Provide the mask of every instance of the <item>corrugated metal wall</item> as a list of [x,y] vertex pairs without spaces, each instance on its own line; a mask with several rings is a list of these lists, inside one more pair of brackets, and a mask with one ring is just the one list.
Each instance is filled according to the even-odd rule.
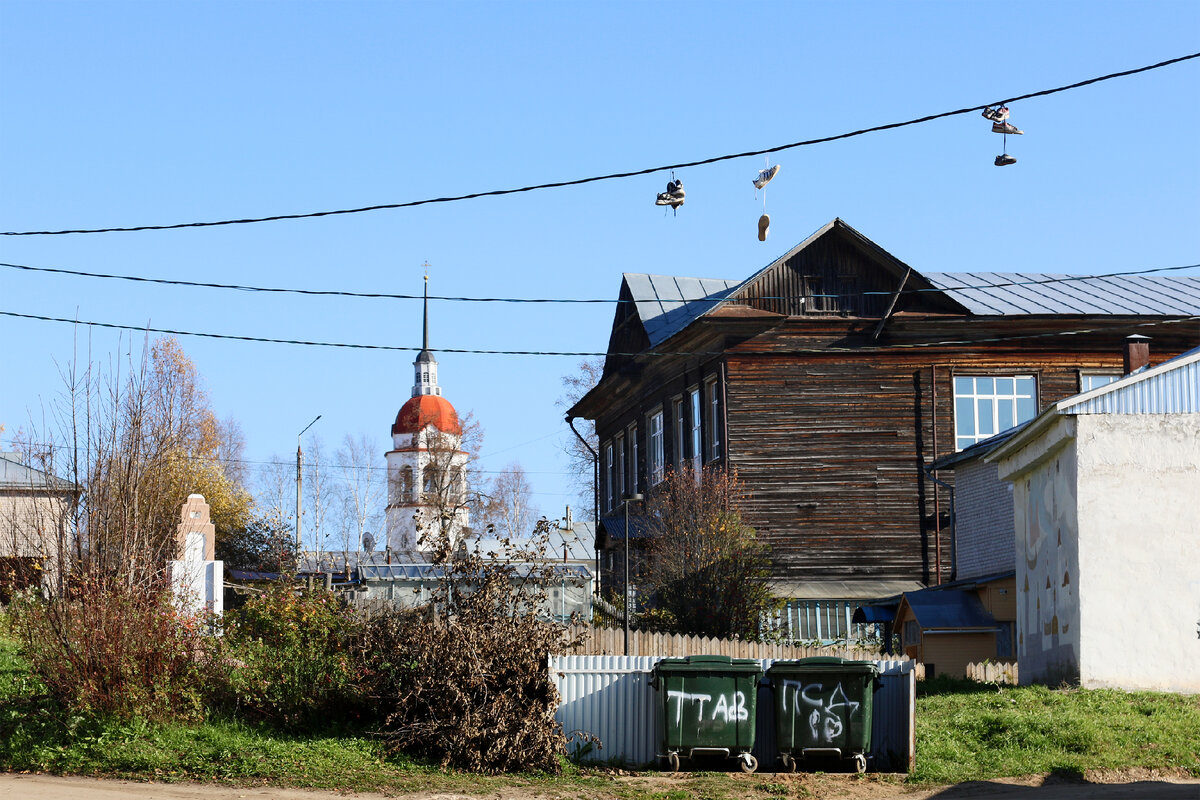
[[1091,399],[1068,406],[1065,413],[1073,414],[1157,414],[1200,413],[1200,362],[1193,361],[1181,366],[1109,391]]
[[[583,759],[638,766],[652,765],[661,748],[661,720],[657,719],[655,690],[650,686],[651,672],[660,657],[592,656],[551,656],[550,669],[560,693],[560,704],[556,717],[569,737],[576,732],[585,732],[599,739],[600,746],[579,753]],[[880,684],[873,697],[872,746],[870,769],[877,771],[908,771],[914,758],[915,680],[912,662],[876,661],[882,673]],[[759,687],[755,755],[763,772],[774,772],[779,766],[775,744],[773,688],[765,684]],[[573,753],[582,743],[574,739],[569,746]],[[761,660],[764,672],[775,660]]]

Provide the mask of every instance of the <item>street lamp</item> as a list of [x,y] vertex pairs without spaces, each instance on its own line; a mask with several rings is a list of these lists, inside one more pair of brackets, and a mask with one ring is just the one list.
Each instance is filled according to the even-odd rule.
[[302,553],[301,524],[302,508],[302,461],[301,436],[320,419],[322,415],[319,415],[301,430],[297,437],[296,482],[296,520],[295,529],[296,569],[298,573],[301,565]]
[[630,624],[631,607],[630,594],[630,547],[629,504],[633,502],[641,502],[645,497],[639,493],[623,495],[625,520],[624,577],[624,655],[629,656]]

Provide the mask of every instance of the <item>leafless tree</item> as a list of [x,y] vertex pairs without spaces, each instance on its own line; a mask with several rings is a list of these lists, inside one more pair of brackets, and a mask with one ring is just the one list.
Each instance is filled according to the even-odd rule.
[[344,556],[350,551],[361,549],[364,535],[371,530],[378,532],[383,520],[386,467],[380,457],[380,452],[371,438],[364,434],[356,438],[347,433],[334,458],[341,472],[342,495],[340,528],[342,532]]
[[491,524],[499,535],[514,540],[531,535],[540,514],[532,503],[532,490],[523,467],[519,463],[513,462],[500,471],[491,482],[487,491],[488,496],[483,512],[485,521]]
[[[577,502],[583,518],[591,518],[595,512],[594,484],[596,464],[595,460],[599,445],[594,420],[575,419],[574,426],[584,440],[572,433],[564,440],[563,451],[567,456],[572,485],[578,496]],[[555,405],[565,411],[573,406],[589,391],[598,384],[603,373],[604,357],[593,357],[580,360],[576,372],[562,377],[562,392]]]

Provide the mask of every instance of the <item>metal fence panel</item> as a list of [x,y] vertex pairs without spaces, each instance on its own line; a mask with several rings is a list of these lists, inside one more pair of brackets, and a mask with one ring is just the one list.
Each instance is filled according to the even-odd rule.
[[[569,737],[574,731],[590,734],[599,740],[599,747],[579,749],[580,741],[573,741],[570,749],[583,759],[637,766],[653,765],[661,746],[661,721],[657,719],[654,690],[650,685],[651,673],[660,656],[552,656],[549,665],[561,698],[556,717]],[[873,696],[872,751],[869,757],[873,770],[906,771],[912,767],[914,751],[915,687],[914,663],[907,661],[875,661],[881,672],[881,681]],[[772,686],[759,686],[755,754],[763,771],[774,771],[778,766],[774,718],[774,696]],[[775,659],[761,659],[764,674]]]

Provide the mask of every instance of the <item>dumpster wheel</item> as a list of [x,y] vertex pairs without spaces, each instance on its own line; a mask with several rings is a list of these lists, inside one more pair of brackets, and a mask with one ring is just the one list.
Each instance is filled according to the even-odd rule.
[[797,760],[788,754],[782,754],[780,757],[785,771],[791,773],[795,773],[798,768]]
[[667,757],[669,767],[672,772],[679,772],[681,764],[679,754],[676,752],[670,752]]
[[867,760],[866,755],[861,753],[854,756],[854,761],[856,772],[859,774],[865,774],[867,767]]
[[739,758],[739,765],[742,771],[748,774],[753,773],[756,771],[758,764],[757,760],[751,753],[742,753]]

